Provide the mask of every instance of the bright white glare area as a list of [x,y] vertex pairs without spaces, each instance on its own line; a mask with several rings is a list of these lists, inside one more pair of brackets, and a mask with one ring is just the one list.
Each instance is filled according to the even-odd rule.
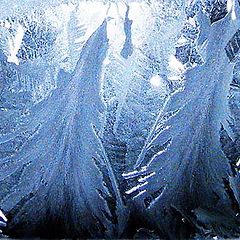
[[230,12],[233,6],[233,0],[228,0],[227,3],[227,11]]
[[154,17],[152,17],[151,9],[147,2],[148,1],[134,1],[129,3],[130,10],[129,11],[129,19],[133,20],[132,27],[132,42],[135,47],[138,48],[142,45],[148,36],[146,36],[145,32],[150,30],[149,29],[153,26],[154,26]]
[[228,0],[227,3],[227,10],[230,14],[231,11],[231,17],[233,21],[236,20],[237,17],[236,16],[234,0]]
[[172,54],[169,58],[169,67],[173,70],[178,71],[176,72],[180,72],[184,70],[184,65],[173,55]]
[[107,12],[107,16],[109,19],[107,26],[107,35],[109,40],[110,46],[111,51],[116,51],[116,49],[122,48],[123,45],[125,40],[125,36],[123,23],[125,15],[127,9],[125,4],[120,4],[112,3],[114,4],[110,4],[108,9]]
[[54,8],[49,8],[45,9],[45,17],[48,22],[50,22],[53,27],[59,28],[63,29],[65,24],[69,21],[71,12],[73,12],[75,8],[76,7],[72,4],[62,4],[53,9]]
[[101,25],[106,16],[107,10],[107,6],[100,2],[95,2],[83,1],[85,2],[80,2],[78,7],[79,19],[78,19],[81,24],[84,24],[84,26],[87,26],[87,31],[84,38],[87,39],[91,36],[94,31]]
[[196,22],[194,18],[189,18],[189,22],[192,26],[196,26]]
[[111,59],[110,61],[109,57],[106,57],[103,62],[103,65],[106,66],[111,63]]
[[236,20],[237,16],[236,18],[236,14],[234,10],[233,9],[232,14],[231,16],[233,21]]
[[168,79],[172,81],[176,81],[179,80],[180,77],[176,75],[172,76],[169,76]]
[[233,21],[236,20],[237,16],[236,18],[236,14],[234,10],[233,9],[232,14],[231,16]]
[[9,29],[11,27],[11,23],[10,25],[9,21],[5,20],[6,21],[0,21],[0,27],[3,27]]
[[188,40],[183,36],[180,38],[179,39],[177,43],[181,45],[182,44],[183,44],[187,43]]
[[161,77],[158,75],[154,75],[150,80],[150,85],[151,83],[152,87],[159,88],[161,87],[163,81]]
[[11,26],[10,22],[6,20],[4,26],[5,28],[9,29]]
[[16,64],[17,66],[19,63],[19,61],[17,57],[17,54],[21,46],[22,41],[24,34],[24,30],[22,26],[20,25],[19,24],[17,31],[17,32],[14,38],[10,38],[9,40],[9,44],[10,54],[8,57],[8,62],[12,62]]

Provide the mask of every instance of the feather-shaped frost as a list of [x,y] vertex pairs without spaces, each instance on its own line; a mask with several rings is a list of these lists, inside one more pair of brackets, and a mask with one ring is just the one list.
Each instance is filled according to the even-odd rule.
[[[9,218],[8,233],[12,235],[19,236],[89,237],[117,237],[122,233],[126,219],[125,211],[114,175],[106,155],[98,134],[100,127],[100,116],[104,109],[99,93],[100,85],[101,66],[108,48],[108,42],[106,28],[108,22],[104,21],[102,25],[95,31],[83,47],[78,63],[71,77],[60,70],[59,75],[59,86],[45,99],[31,109],[27,124],[16,132],[12,137],[1,142],[0,181],[0,205]],[[20,137],[25,137],[24,142],[21,146],[16,145]]]
[[[220,132],[222,125],[230,135],[228,124],[229,111],[227,97],[232,79],[233,66],[230,62],[225,48],[238,29],[238,21],[233,21],[230,13],[225,17],[221,18],[209,27],[206,50],[206,62],[201,66],[195,67],[187,71],[185,75],[186,83],[184,87],[170,97],[158,118],[148,138],[132,173],[124,174],[127,179],[138,178],[137,183],[127,191],[144,210],[148,222],[157,227],[166,236],[174,238],[184,236],[183,225],[189,230],[186,234],[190,234],[189,225],[196,227],[203,234],[211,233],[226,237],[233,236],[238,230],[238,223],[236,216],[239,210],[239,190],[238,173],[223,153],[220,142]],[[235,12],[239,12],[239,6],[236,2]],[[206,229],[211,229],[207,233]]]

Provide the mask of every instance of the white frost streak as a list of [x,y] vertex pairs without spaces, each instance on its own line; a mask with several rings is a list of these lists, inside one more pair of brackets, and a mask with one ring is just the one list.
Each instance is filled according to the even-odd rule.
[[162,78],[158,75],[154,75],[150,80],[150,83],[153,88],[162,88],[162,89],[166,88],[166,84],[164,84],[164,82]]
[[169,58],[169,65],[170,69],[175,70],[175,71],[180,72],[184,71],[184,65],[179,61],[177,59],[174,55],[171,55]]
[[22,26],[20,24],[17,30],[17,31],[17,32],[14,38],[13,39],[9,39],[9,43],[10,55],[8,57],[8,62],[12,62],[18,65],[19,65],[19,61],[16,55],[18,55],[17,54],[19,50],[20,49],[24,34],[24,30]]
[[240,166],[240,158],[239,158],[236,164],[237,168],[238,167]]
[[231,11],[231,17],[234,22],[236,19],[235,5],[235,1],[233,0],[228,0],[227,3],[227,10],[230,14]]
[[134,178],[136,176],[140,175],[146,171],[147,169],[145,165],[144,167],[143,167],[138,171],[139,170],[135,170],[131,172],[127,173],[123,173],[122,176],[126,179]]
[[138,182],[144,182],[149,178],[155,175],[156,173],[157,172],[153,172],[148,175],[144,177],[142,177],[138,179]]
[[148,182],[144,182],[146,183],[140,184],[134,187],[127,191],[126,190],[126,194],[130,194],[138,190],[148,184]]
[[133,200],[137,198],[148,191],[144,190],[140,192],[135,196],[131,198],[133,199]]
[[148,209],[152,207],[156,202],[157,204],[157,202],[162,196],[166,189],[166,185],[163,190],[159,196],[152,201],[148,207]]
[[233,5],[233,0],[228,0],[227,3],[227,10],[229,13],[232,9]]
[[0,211],[0,218],[2,218],[6,223],[7,221],[7,219],[1,210]]

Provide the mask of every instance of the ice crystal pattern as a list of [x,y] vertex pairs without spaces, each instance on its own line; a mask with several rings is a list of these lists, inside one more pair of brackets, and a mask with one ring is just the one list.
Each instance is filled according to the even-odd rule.
[[56,0],[35,2],[31,1],[4,0],[0,5],[0,211],[0,233],[12,237],[77,238],[153,238],[179,239],[215,237],[230,238],[240,236],[239,180],[240,152],[240,104],[239,56],[240,48],[240,2],[232,0],[107,1],[80,1]]

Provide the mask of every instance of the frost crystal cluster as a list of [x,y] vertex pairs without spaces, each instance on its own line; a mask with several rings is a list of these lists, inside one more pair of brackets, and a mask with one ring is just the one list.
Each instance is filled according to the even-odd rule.
[[240,19],[240,2],[236,0],[82,0],[0,0],[0,233],[0,237],[25,238],[33,237],[52,238],[154,239],[158,238],[171,239],[232,238],[240,237]]

